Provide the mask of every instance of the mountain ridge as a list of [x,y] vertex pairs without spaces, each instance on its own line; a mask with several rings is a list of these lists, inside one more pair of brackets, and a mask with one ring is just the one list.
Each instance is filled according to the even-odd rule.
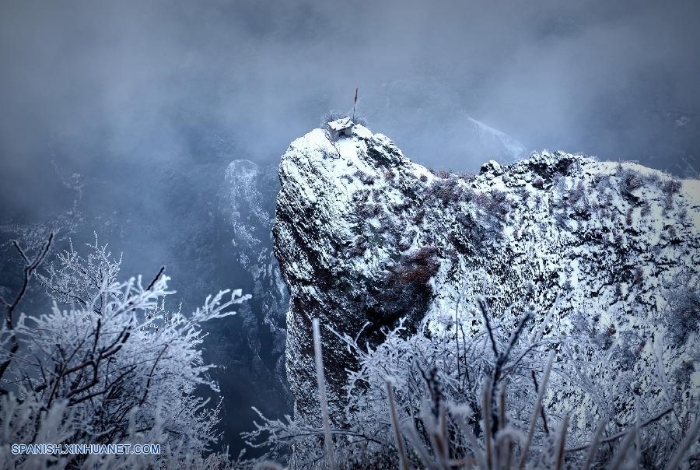
[[[700,259],[700,183],[696,180],[678,180],[661,172],[632,163],[599,162],[594,158],[562,152],[543,151],[507,166],[488,161],[477,175],[435,174],[405,157],[389,138],[356,124],[349,136],[334,140],[326,130],[316,129],[292,143],[279,164],[280,183],[273,232],[275,253],[291,297],[287,320],[286,367],[297,415],[310,422],[320,423],[312,357],[311,318],[319,318],[324,326],[324,359],[331,412],[338,426],[343,424],[343,397],[348,373],[358,362],[331,330],[354,337],[371,349],[382,343],[383,328],[392,328],[403,317],[408,334],[439,327],[438,317],[458,309],[474,310],[477,297],[486,298],[498,321],[512,323],[534,306],[545,312],[556,304],[555,329],[558,334],[584,333],[600,343],[601,351],[639,351],[629,366],[644,387],[651,387],[649,373],[659,352],[671,376],[684,362],[694,360],[692,348],[686,347],[697,334],[696,309],[685,324],[670,314],[679,289],[692,298],[697,297]],[[700,373],[693,371],[679,379],[682,387],[697,396]],[[464,325],[468,334],[473,321]],[[533,321],[544,322],[542,314]]]

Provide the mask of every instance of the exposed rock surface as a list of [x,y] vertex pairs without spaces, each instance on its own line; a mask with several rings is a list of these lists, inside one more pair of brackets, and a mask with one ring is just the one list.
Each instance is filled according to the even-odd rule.
[[[700,180],[677,180],[666,174],[632,163],[600,162],[586,156],[544,151],[505,167],[489,160],[478,175],[435,174],[406,158],[388,138],[356,124],[350,137],[333,141],[319,128],[293,142],[283,157],[278,171],[281,183],[273,229],[275,252],[292,298],[287,317],[287,373],[299,415],[313,422],[319,420],[311,335],[311,318],[319,318],[323,326],[324,355],[332,412],[343,407],[342,388],[354,360],[328,327],[374,345],[382,340],[381,328],[407,315],[409,330],[463,301],[466,309],[476,294],[486,296],[496,316],[505,311],[524,311],[530,304],[545,312],[560,294],[555,323],[559,333],[585,330],[600,340],[601,347],[634,352],[636,366],[651,363],[659,352],[668,366],[690,360],[695,348],[682,347],[697,340],[700,309],[698,298],[700,255]],[[691,369],[685,378],[698,388],[700,374]]]

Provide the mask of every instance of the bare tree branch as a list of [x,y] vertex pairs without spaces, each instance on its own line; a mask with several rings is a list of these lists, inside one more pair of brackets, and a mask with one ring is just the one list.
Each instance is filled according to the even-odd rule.
[[2,379],[14,356],[19,349],[19,344],[14,329],[13,313],[25,295],[31,278],[35,271],[47,256],[54,239],[54,233],[51,232],[46,243],[44,245],[33,261],[30,261],[26,254],[15,239],[11,242],[15,247],[26,264],[23,271],[23,279],[21,287],[14,300],[11,304],[3,300],[6,306],[5,328],[9,332],[12,345],[10,348],[8,357],[0,366],[0,379]]
[[[640,428],[646,427],[648,425],[659,420],[665,416],[673,411],[673,408],[669,408],[642,423],[639,427]],[[627,435],[632,429],[629,429],[618,433],[614,435],[598,441],[599,444],[601,444],[613,442]],[[592,445],[596,443],[595,440],[591,443],[574,447],[566,449],[565,452],[569,453],[581,451],[587,449]]]

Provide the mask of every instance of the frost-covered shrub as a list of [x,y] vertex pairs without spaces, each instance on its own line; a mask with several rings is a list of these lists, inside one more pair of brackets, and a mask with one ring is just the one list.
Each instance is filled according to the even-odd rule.
[[645,181],[645,177],[639,172],[630,169],[626,169],[621,171],[618,177],[620,178],[620,194],[625,198],[635,203],[639,198],[634,195],[634,191],[644,185]]
[[[677,410],[660,401],[658,394],[646,394],[635,387],[636,371],[623,364],[642,349],[644,340],[632,335],[610,354],[582,335],[551,336],[556,301],[548,312],[534,311],[527,314],[506,311],[500,318],[493,317],[484,298],[477,301],[480,314],[459,308],[425,319],[416,335],[409,332],[402,325],[385,331],[385,341],[371,349],[346,334],[335,333],[358,359],[359,367],[351,372],[345,389],[347,403],[343,416],[334,421],[345,424],[331,430],[334,456],[339,468],[428,468],[440,470],[470,468],[488,469],[505,468],[553,469],[606,468],[686,468],[687,462],[697,462],[700,427],[697,412],[677,415]],[[268,448],[265,458],[285,460],[290,454],[289,468],[325,468],[326,455],[322,449],[323,430],[294,419],[270,420],[261,416],[256,430],[246,436],[251,445]],[[597,328],[583,314],[572,317],[577,330],[589,334]],[[611,356],[624,349],[624,357],[611,361]],[[661,366],[657,375],[665,375]]]
[[463,192],[456,178],[449,178],[445,179],[437,179],[428,189],[427,194],[432,197],[433,197],[442,202],[443,205],[449,205],[454,203],[459,200],[462,193]]
[[662,184],[662,191],[666,194],[675,194],[679,193],[682,187],[681,182],[675,179],[671,179],[666,181]]
[[429,171],[435,176],[436,176],[441,179],[447,179],[451,176],[450,172],[444,169],[440,169],[428,168]]
[[374,183],[374,178],[370,175],[360,170],[358,170],[352,175],[358,178],[363,184],[368,185],[373,185]]
[[475,195],[473,201],[482,214],[500,221],[504,220],[506,216],[512,208],[505,192],[495,189],[487,193],[479,193]]
[[672,210],[673,206],[673,197],[680,192],[682,186],[681,182],[675,179],[669,179],[662,184],[661,188],[663,193],[665,197],[664,211]]
[[424,220],[426,213],[425,209],[419,208],[415,213],[412,219],[413,223],[417,226],[422,224]]
[[381,212],[381,206],[377,204],[367,203],[363,203],[358,205],[357,210],[357,214],[360,216],[361,220],[365,220],[369,219],[373,217],[377,217]]
[[670,333],[674,344],[684,344],[692,333],[698,332],[700,328],[700,291],[688,289],[676,289],[670,299],[670,303],[667,318]]
[[[215,427],[219,420],[219,406],[197,396],[194,389],[204,386],[218,393],[218,386],[207,376],[212,365],[204,363],[200,348],[203,338],[201,323],[234,314],[229,309],[247,299],[240,291],[223,291],[206,299],[204,306],[189,315],[166,309],[165,298],[173,292],[167,289],[168,278],[161,269],[150,282],[144,283],[141,277],[120,281],[120,260],[113,259],[105,246],[99,246],[96,241],[85,259],[72,247],[58,255],[56,260],[39,279],[54,302],[50,312],[38,312],[31,316],[15,313],[31,277],[48,252],[50,242],[33,260],[15,244],[26,265],[23,288],[12,303],[5,301],[8,318],[0,331],[2,350],[0,428],[4,429],[0,444],[0,462],[12,458],[18,468],[43,468],[48,465],[91,468],[99,462],[100,468],[133,468],[185,466],[206,468],[216,460],[225,462],[226,456],[204,457],[218,437]],[[10,456],[9,447],[12,443],[46,443],[58,444],[95,444],[142,443],[161,444],[162,453],[155,456],[64,456],[48,459],[41,456]]]
[[439,268],[439,263],[436,257],[438,250],[434,247],[422,247],[416,252],[402,257],[400,263],[394,269],[391,279],[397,283],[399,288],[405,288],[409,284],[414,284],[422,286],[426,286],[428,282],[437,272]]
[[352,197],[353,202],[357,204],[363,203],[368,201],[372,192],[368,189],[360,189],[353,192]]
[[362,256],[368,247],[368,242],[367,238],[363,235],[357,235],[354,240],[349,251],[348,252],[349,256],[353,257]]
[[569,200],[568,202],[573,212],[580,217],[587,218],[590,216],[589,212],[591,207],[586,188],[583,181],[579,181],[569,194]]

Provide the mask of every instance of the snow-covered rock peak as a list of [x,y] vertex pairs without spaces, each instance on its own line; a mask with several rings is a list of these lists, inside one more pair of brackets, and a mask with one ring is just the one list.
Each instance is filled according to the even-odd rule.
[[[371,346],[382,342],[382,329],[405,317],[409,334],[419,327],[434,328],[439,322],[430,320],[459,310],[470,311],[477,296],[484,296],[496,316],[506,323],[534,306],[535,313],[548,311],[559,295],[555,321],[556,333],[585,332],[610,351],[635,351],[630,368],[649,366],[660,352],[669,370],[689,357],[684,345],[697,339],[698,321],[674,315],[675,302],[697,297],[700,274],[700,183],[695,180],[679,181],[666,174],[636,164],[601,162],[586,156],[544,151],[507,166],[491,161],[484,164],[479,175],[460,175],[431,171],[409,160],[388,138],[356,123],[343,133],[319,128],[294,141],[282,158],[279,169],[280,183],[273,231],[276,255],[292,298],[287,318],[287,371],[298,414],[316,422],[318,407],[312,356],[311,319],[321,319],[326,371],[332,409],[341,410],[347,368],[353,368],[356,360],[329,329],[355,337]],[[682,379],[699,384],[698,372]]]

